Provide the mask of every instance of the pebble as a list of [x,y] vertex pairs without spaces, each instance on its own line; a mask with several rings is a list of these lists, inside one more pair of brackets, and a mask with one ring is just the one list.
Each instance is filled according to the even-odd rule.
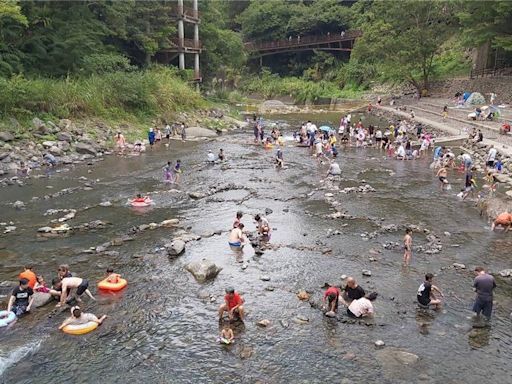
[[248,268],[248,264],[246,263],[244,263],[241,267],[242,270],[244,270]]
[[363,270],[362,273],[363,276],[372,276],[372,272],[369,270]]
[[447,231],[445,231],[444,234],[446,237],[450,237],[451,235],[451,233]]
[[269,326],[271,322],[267,319],[264,319],[259,321],[258,320],[257,325],[261,327],[265,327]]
[[[288,328],[289,326],[289,322],[286,320],[282,319],[281,318],[280,323],[283,328]],[[512,318],[512,313],[511,316]]]
[[271,291],[271,292],[275,290],[276,289],[272,286],[269,286],[265,287],[266,292],[267,291]]
[[378,341],[374,341],[376,342],[374,343],[376,347],[381,347],[385,346],[385,343],[381,340],[376,340]]
[[341,280],[343,280],[347,279],[347,275],[343,274],[341,276]]
[[309,322],[309,318],[305,316],[301,315],[297,315],[296,319],[301,322]]
[[263,276],[262,277],[261,275],[260,280],[265,281],[269,281],[271,280],[269,276],[265,275]]
[[458,263],[453,263],[452,266],[456,269],[466,269],[466,266],[464,264]]

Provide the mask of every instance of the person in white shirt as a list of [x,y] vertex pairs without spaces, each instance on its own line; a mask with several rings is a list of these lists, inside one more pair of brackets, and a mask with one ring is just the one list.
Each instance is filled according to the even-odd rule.
[[497,153],[496,147],[495,149],[493,145],[491,145],[487,156],[487,162],[486,160],[487,166],[487,167],[492,168],[494,168],[494,164]]
[[333,160],[331,160],[331,161],[327,175],[328,176],[333,175],[331,176],[336,176],[341,175],[341,170],[339,164]]
[[399,160],[405,160],[406,154],[406,152],[403,143],[401,143],[396,153],[396,158]]
[[211,150],[209,150],[207,155],[207,159],[208,163],[214,163],[215,161],[215,156]]
[[350,304],[347,309],[347,313],[349,317],[357,318],[370,317],[374,317],[374,308],[372,302],[376,299],[378,295],[376,292],[373,292],[368,295],[357,300],[353,300]]

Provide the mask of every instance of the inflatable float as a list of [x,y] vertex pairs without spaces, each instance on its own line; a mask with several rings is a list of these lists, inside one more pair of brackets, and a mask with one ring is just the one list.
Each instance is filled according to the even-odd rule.
[[218,337],[218,339],[217,339],[219,343],[223,344],[228,345],[232,344],[234,341],[235,340],[231,341],[229,339],[222,337]]
[[127,280],[120,278],[119,278],[117,282],[110,282],[105,279],[99,282],[98,284],[98,288],[103,290],[112,291],[119,291],[126,287],[127,285]]
[[130,201],[130,205],[133,207],[147,207],[153,204],[153,201],[148,197],[144,197],[146,198],[136,198]]
[[0,328],[5,327],[12,323],[13,322],[17,319],[16,315],[11,311],[2,310],[1,312],[0,310]]
[[98,327],[98,323],[93,321],[90,321],[84,324],[71,324],[66,326],[62,328],[62,331],[68,334],[75,335],[81,335],[86,334],[94,330]]

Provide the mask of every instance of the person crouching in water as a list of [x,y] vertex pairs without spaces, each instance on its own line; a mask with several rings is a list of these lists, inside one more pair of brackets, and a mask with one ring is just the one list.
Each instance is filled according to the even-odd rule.
[[224,298],[226,302],[219,307],[219,321],[222,321],[224,313],[227,312],[230,321],[235,320],[236,315],[242,322],[244,315],[244,301],[243,297],[236,292],[234,288],[230,287],[225,290],[226,294]]
[[434,275],[431,273],[427,273],[425,276],[425,280],[418,289],[417,294],[417,299],[420,304],[427,307],[430,305],[434,306],[434,309],[439,309],[441,305],[441,300],[435,296],[434,291],[438,292],[443,298],[444,296],[439,288],[432,284],[432,282]]
[[258,214],[254,216],[254,218],[257,223],[257,228],[258,232],[262,237],[264,239],[270,239],[270,233],[271,229],[268,220],[264,217],[263,217]]
[[378,295],[376,292],[371,292],[368,296],[352,301],[350,305],[348,306],[347,311],[348,316],[354,318],[373,317],[375,312],[372,302],[376,299]]
[[93,314],[89,313],[82,313],[82,312],[79,306],[75,306],[71,308],[71,317],[67,318],[59,327],[59,331],[68,325],[78,325],[85,324],[89,322],[95,322],[100,326],[107,316],[108,315],[104,315],[98,318]]
[[328,310],[325,315],[329,317],[333,317],[337,311],[339,302],[340,294],[341,293],[339,288],[334,286],[330,286],[324,293],[323,300],[324,304],[327,298],[328,302],[328,306],[327,308]]

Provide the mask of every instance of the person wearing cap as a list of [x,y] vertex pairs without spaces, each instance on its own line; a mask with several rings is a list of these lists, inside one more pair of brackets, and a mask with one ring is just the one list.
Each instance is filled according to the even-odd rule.
[[25,313],[30,312],[33,301],[33,290],[29,286],[29,281],[25,278],[19,279],[19,286],[14,289],[9,300],[7,310],[8,312],[12,311],[18,317]]
[[229,319],[230,321],[234,320],[236,313],[241,321],[243,321],[244,313],[244,301],[243,297],[236,292],[234,288],[230,287],[225,290],[226,294],[224,298],[225,301],[226,302],[219,307],[219,320],[222,320],[225,311],[228,313]]
[[97,323],[100,326],[107,316],[108,315],[104,315],[99,318],[95,315],[91,313],[82,313],[80,306],[75,306],[71,308],[71,317],[70,317],[63,321],[63,323],[59,327],[59,331],[63,328],[68,325],[76,325],[85,324],[92,321]]
[[33,267],[30,265],[25,265],[24,267],[24,271],[19,274],[19,279],[27,279],[28,281],[28,286],[33,289],[37,281],[37,277],[35,273],[32,271]]
[[339,288],[335,286],[329,286],[324,293],[323,300],[324,304],[327,298],[328,302],[328,312],[325,314],[327,315],[330,313],[334,315],[335,311],[336,313],[338,308],[339,298],[341,293]]

